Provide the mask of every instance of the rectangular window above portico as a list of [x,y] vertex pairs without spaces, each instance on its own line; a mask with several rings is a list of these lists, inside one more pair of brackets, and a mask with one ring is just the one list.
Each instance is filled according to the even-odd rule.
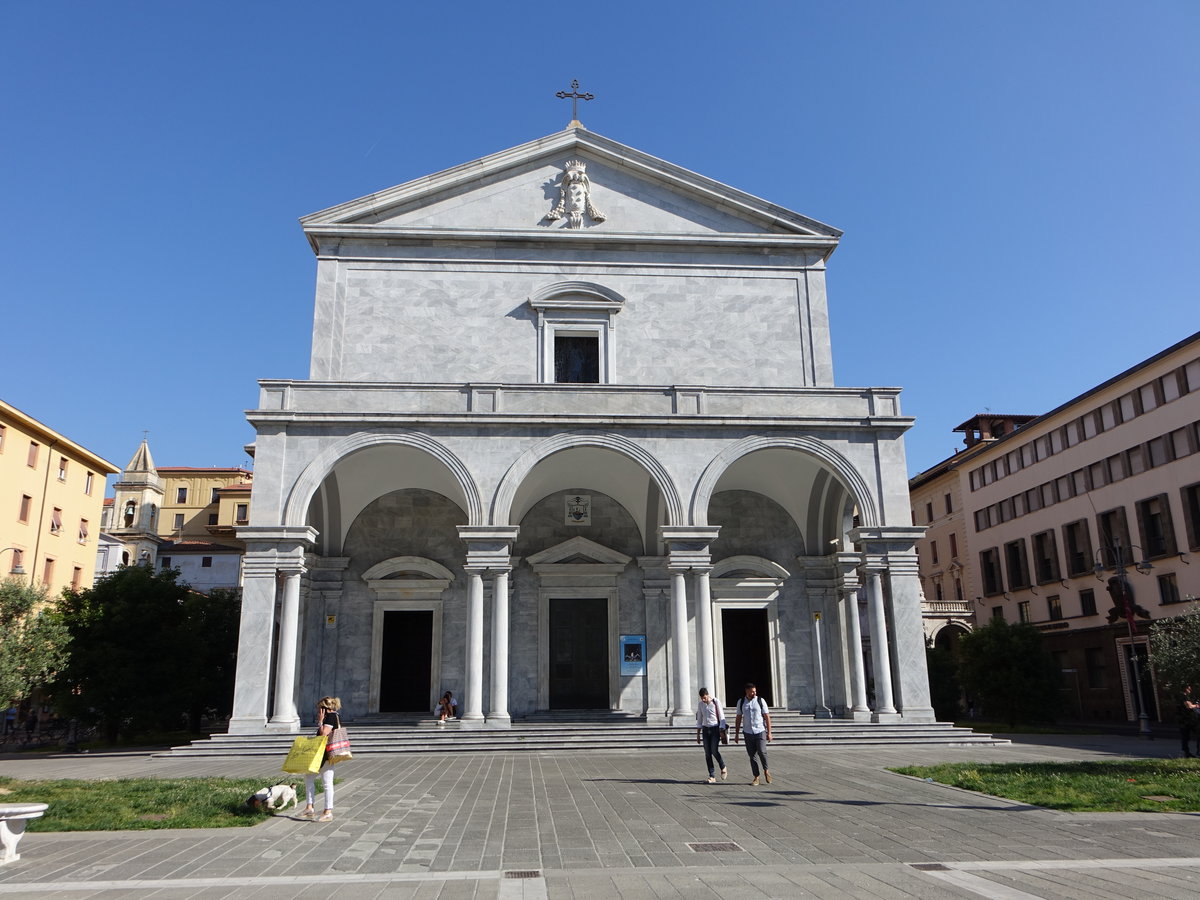
[[527,303],[537,316],[537,380],[542,383],[585,384],[606,384],[615,382],[615,320],[625,301],[614,292],[601,286],[584,282],[561,282],[537,291]]
[[595,334],[556,331],[554,338],[554,383],[600,383],[599,335]]

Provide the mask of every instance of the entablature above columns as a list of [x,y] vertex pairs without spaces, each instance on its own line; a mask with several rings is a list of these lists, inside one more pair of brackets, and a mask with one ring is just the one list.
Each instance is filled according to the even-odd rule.
[[673,572],[696,569],[708,572],[712,566],[710,546],[719,534],[720,526],[659,526],[660,539],[668,546],[668,567]]
[[319,532],[310,526],[243,526],[236,529],[238,538],[245,542],[246,552],[243,558],[243,571],[249,577],[273,576],[278,570],[290,574],[302,574],[305,570],[306,555],[315,544]]
[[507,572],[511,570],[512,562],[511,550],[520,530],[519,526],[458,526],[458,535],[467,545],[467,556],[464,568],[469,572]]
[[[425,422],[487,424],[543,423],[550,414],[561,427],[588,427],[620,417],[624,424],[648,425],[747,424],[757,427],[854,428],[887,428],[898,436],[915,422],[900,412],[899,388],[869,388],[595,384],[580,385],[515,383],[370,383],[326,381],[262,380],[258,409],[247,412],[248,420],[260,430],[281,424],[353,424],[357,426],[407,426]],[[595,398],[588,406],[603,409],[603,414],[580,414],[580,395]]]

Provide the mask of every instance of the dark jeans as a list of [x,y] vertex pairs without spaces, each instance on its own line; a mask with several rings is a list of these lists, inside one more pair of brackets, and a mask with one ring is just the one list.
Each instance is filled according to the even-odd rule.
[[759,760],[761,760],[762,768],[765,772],[769,768],[765,749],[766,745],[766,732],[755,734],[744,731],[743,735],[753,774],[756,778],[760,775],[759,766]]
[[715,773],[713,762],[714,758],[722,770],[726,768],[725,763],[719,750],[721,730],[718,725],[704,726],[702,730],[702,740],[709,776],[713,777]]
[[[1194,733],[1195,723],[1186,719],[1180,723],[1180,734],[1183,754],[1187,757],[1192,756],[1189,745]],[[1197,749],[1200,750],[1200,742],[1198,742]]]

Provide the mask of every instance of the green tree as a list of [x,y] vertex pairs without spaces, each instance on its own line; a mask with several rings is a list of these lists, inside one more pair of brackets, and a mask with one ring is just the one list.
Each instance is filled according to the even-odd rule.
[[60,605],[61,616],[71,634],[75,651],[59,678],[57,694],[63,712],[85,722],[99,724],[110,742],[123,735],[179,728],[185,718],[197,729],[201,713],[211,707],[225,713],[230,703],[237,630],[238,603],[236,596],[225,592],[206,597],[178,581],[178,569],[157,570],[139,565],[122,567],[87,590],[65,593]]
[[996,618],[959,639],[959,678],[963,687],[983,709],[985,716],[998,718],[1013,727],[1019,722],[1053,719],[1057,711],[1061,674],[1052,656],[1045,647],[1041,633],[1026,622],[1011,625],[1002,619]]
[[947,647],[930,647],[926,649],[928,673],[932,705],[937,719],[943,721],[953,721],[959,718],[961,691],[958,675],[958,665],[955,651]]
[[53,675],[67,658],[68,632],[52,607],[46,603],[46,589],[33,587],[22,579],[13,577],[0,582],[0,702],[4,705],[27,698],[33,690]]
[[1168,692],[1181,692],[1188,684],[1200,689],[1200,607],[1194,606],[1179,616],[1154,622],[1149,629],[1151,660],[1157,683]]
[[191,677],[186,682],[187,712],[190,731],[201,731],[201,716],[210,709],[223,718],[231,712],[235,678],[238,633],[240,625],[240,595],[236,592],[217,589],[206,594],[191,592],[185,601],[185,620],[192,658],[190,666]]

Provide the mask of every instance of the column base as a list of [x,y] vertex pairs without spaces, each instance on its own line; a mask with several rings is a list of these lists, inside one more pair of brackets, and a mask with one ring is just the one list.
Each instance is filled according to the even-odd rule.
[[297,716],[289,718],[272,718],[266,725],[264,730],[268,733],[298,733],[301,729],[301,719]]
[[871,710],[865,708],[855,708],[848,710],[843,714],[842,719],[847,720],[865,722],[871,721]]
[[935,711],[930,707],[907,708],[907,707],[902,710],[901,714],[904,721],[909,722],[925,724],[933,723],[937,721]]
[[261,734],[266,732],[267,728],[267,723],[264,717],[234,717],[229,720],[227,734]]
[[490,728],[497,728],[506,729],[511,728],[512,721],[510,715],[506,713],[501,714],[494,713],[487,716],[486,721],[486,726]]
[[668,714],[669,722],[670,726],[676,726],[695,727],[696,715],[695,710],[674,710]]
[[459,721],[461,730],[473,730],[485,728],[486,720],[482,714],[465,714],[460,717]]
[[893,711],[889,712],[885,711],[883,712],[876,712],[871,715],[870,721],[874,723],[897,723],[901,721],[903,717],[897,712]]

